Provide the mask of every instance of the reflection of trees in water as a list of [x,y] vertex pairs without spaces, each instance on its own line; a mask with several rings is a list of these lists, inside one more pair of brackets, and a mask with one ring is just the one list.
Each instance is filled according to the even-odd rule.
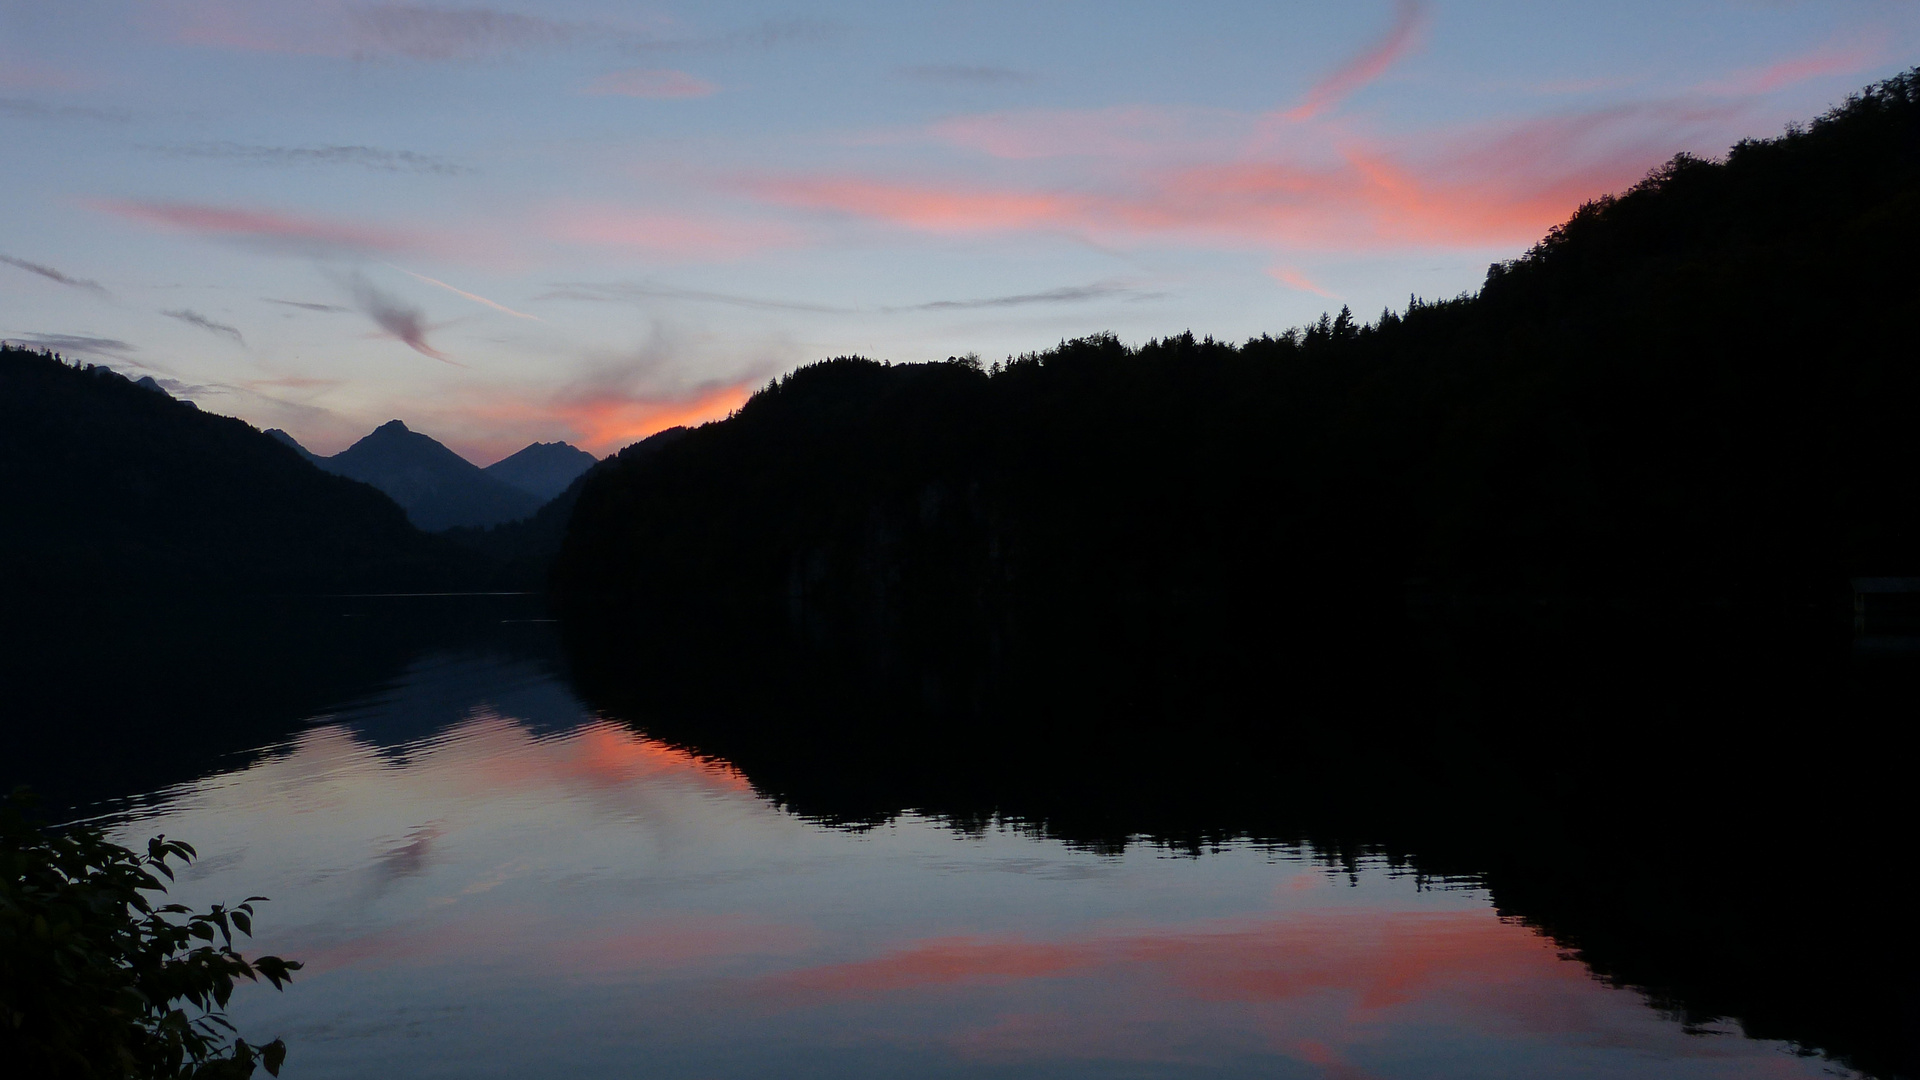
[[54,812],[148,792],[241,764],[259,748],[280,742],[319,714],[393,688],[416,659],[435,652],[558,663],[545,626],[516,621],[544,611],[539,597],[185,598],[66,596],[33,598],[0,608],[9,630],[0,639],[0,684],[6,687],[8,753],[0,757],[0,784],[30,783]]
[[[1296,634],[1247,627],[1233,651],[1190,640],[1184,667],[1116,653],[1106,675],[1088,660],[1062,685],[1007,686],[1004,699],[927,697],[909,692],[913,683],[795,650],[739,648],[700,655],[665,637],[614,637],[601,627],[569,626],[576,684],[589,702],[658,738],[733,762],[760,791],[798,813],[859,828],[914,809],[967,831],[1009,822],[1096,851],[1149,841],[1196,854],[1227,838],[1248,837],[1303,844],[1331,868],[1383,855],[1420,873],[1484,881],[1501,911],[1546,929],[1605,978],[1639,988],[1690,1025],[1734,1017],[1752,1036],[1793,1040],[1884,1076],[1903,1065],[1899,964],[1912,956],[1891,878],[1901,830],[1895,762],[1860,745],[1909,710],[1915,655],[1857,656],[1826,621],[1589,612],[1565,619],[1502,613],[1359,624],[1330,611]],[[1853,884],[1809,885],[1819,867],[1853,867]]]

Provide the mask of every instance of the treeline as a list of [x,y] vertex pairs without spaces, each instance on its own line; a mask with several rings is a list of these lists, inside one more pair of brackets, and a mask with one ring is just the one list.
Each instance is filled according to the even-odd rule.
[[1589,203],[1520,259],[1492,267],[1480,293],[1358,320],[1345,310],[1305,329],[1234,344],[1184,334],[1131,348],[1102,334],[996,364],[892,365],[849,356],[802,368],[760,391],[733,418],[692,431],[659,452],[603,469],[585,486],[555,575],[559,598],[575,615],[633,623],[671,636],[801,646],[818,663],[846,663],[957,706],[995,691],[987,682],[1089,656],[1216,654],[1304,605],[1401,607],[1408,592],[1516,599],[1801,605],[1833,599],[1850,575],[1913,573],[1920,562],[1920,370],[1912,343],[1920,289],[1911,254],[1920,238],[1920,70],[1878,84],[1800,130],[1734,147],[1723,162],[1679,156],[1624,194]]

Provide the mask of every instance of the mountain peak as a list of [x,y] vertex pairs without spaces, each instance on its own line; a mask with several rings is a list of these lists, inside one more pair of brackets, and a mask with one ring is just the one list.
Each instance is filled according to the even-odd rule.
[[564,442],[541,443],[536,442],[484,469],[486,473],[545,502],[555,498],[597,462],[594,456]]
[[486,473],[427,434],[412,431],[397,419],[387,422],[340,453],[316,462],[325,470],[373,485],[399,503],[416,526],[431,532],[458,526],[484,526],[531,516],[542,501]]
[[304,458],[310,461],[318,461],[317,457],[309,451],[289,433],[280,428],[272,428],[265,432],[268,436],[293,449]]

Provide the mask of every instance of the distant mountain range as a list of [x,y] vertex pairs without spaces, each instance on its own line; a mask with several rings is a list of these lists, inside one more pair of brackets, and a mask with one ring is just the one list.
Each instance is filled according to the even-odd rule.
[[104,367],[70,365],[52,354],[0,346],[0,528],[0,564],[8,567],[10,592],[107,593],[165,591],[329,592],[461,587],[485,580],[485,559],[442,538],[423,535],[391,500],[366,485],[315,469],[270,437],[237,419],[211,415],[166,394],[157,384],[135,383]]
[[563,442],[533,444],[483,470],[428,436],[408,429],[401,420],[392,420],[338,454],[327,457],[311,454],[287,432],[275,428],[266,433],[300,453],[322,470],[371,484],[399,504],[416,527],[433,532],[459,527],[485,527],[529,518],[595,464],[594,456]]

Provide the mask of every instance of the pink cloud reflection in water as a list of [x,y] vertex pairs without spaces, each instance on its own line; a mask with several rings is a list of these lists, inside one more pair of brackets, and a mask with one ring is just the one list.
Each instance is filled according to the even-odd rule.
[[584,713],[559,682],[495,660],[418,665],[390,695],[327,718],[256,762],[162,794],[153,812],[122,827],[129,839],[163,832],[195,842],[204,858],[177,890],[186,903],[267,893],[256,947],[309,963],[289,993],[245,991],[235,1007],[243,1031],[290,1040],[289,1077],[363,1076],[374,1061],[390,1075],[532,1076],[627,1075],[641,1061],[647,1076],[1286,1076],[1352,1078],[1539,1075],[1716,1077],[1821,1075],[1821,1065],[1736,1035],[1690,1036],[1631,992],[1607,988],[1535,930],[1499,917],[1478,889],[1427,887],[1379,862],[1334,877],[1291,849],[1240,845],[1192,859],[1137,844],[1121,856],[1095,855],[1009,829],[965,836],[913,814],[861,833],[798,819],[760,796],[737,770]]

